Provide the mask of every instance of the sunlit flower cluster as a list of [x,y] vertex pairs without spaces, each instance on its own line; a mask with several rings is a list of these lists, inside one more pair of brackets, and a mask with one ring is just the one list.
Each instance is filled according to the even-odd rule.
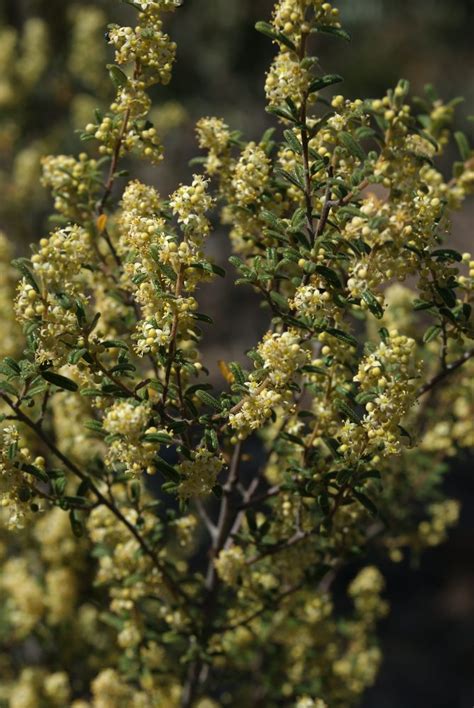
[[217,481],[217,478],[224,465],[223,460],[215,454],[202,447],[193,451],[191,460],[183,460],[178,469],[180,474],[183,478],[179,486],[179,493],[183,498],[192,497],[200,497],[210,494]]
[[229,423],[238,433],[242,437],[246,437],[250,431],[260,428],[265,421],[270,417],[275,407],[280,404],[289,404],[291,400],[285,388],[299,368],[309,361],[309,352],[302,347],[296,334],[290,331],[280,334],[268,332],[256,349],[262,360],[263,380],[259,382],[255,378],[251,378],[247,385],[248,395],[242,400],[242,405],[237,412],[232,412],[229,417]]

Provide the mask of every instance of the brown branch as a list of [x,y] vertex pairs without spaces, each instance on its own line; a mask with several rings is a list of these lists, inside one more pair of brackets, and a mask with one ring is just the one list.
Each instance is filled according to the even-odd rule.
[[[97,212],[98,216],[103,215],[107,201],[113,189],[115,181],[117,168],[123,141],[127,130],[131,114],[131,110],[129,107],[125,113],[120,131],[114,149],[108,175],[103,195],[97,207]],[[140,63],[136,60],[133,76],[134,80],[137,79],[140,73]]]
[[[164,410],[166,403],[169,390],[172,367],[175,359],[177,347],[177,338],[179,323],[179,318],[178,309],[176,308],[173,318],[172,327],[170,334],[170,343],[163,390],[161,404]],[[179,270],[175,290],[175,295],[177,301],[180,296],[184,285],[185,266],[181,264]]]
[[454,362],[445,366],[440,372],[418,389],[417,396],[420,397],[430,391],[447,377],[459,368],[470,359],[474,356],[474,349],[472,349],[467,351],[458,359]]
[[[242,444],[239,442],[234,448],[227,481],[223,488],[223,493],[216,533],[212,545],[205,581],[206,596],[202,610],[202,615],[206,623],[199,638],[202,647],[206,644],[214,629],[215,614],[217,609],[217,597],[219,581],[214,564],[214,560],[225,545],[229,533],[232,527],[233,516],[235,512],[232,501],[239,479],[239,470]],[[193,703],[199,684],[203,684],[208,677],[202,660],[198,659],[190,664],[187,677],[184,684],[181,702],[182,708],[190,708]]]
[[136,540],[144,553],[150,558],[163,577],[165,584],[175,599],[179,597],[187,603],[190,599],[171,577],[161,562],[154,550],[148,544],[135,527],[124,515],[98,488],[88,475],[66,456],[45,433],[41,426],[36,423],[23,412],[18,405],[13,402],[7,394],[0,392],[0,396],[16,414],[16,418],[36,433],[36,434],[56,457],[63,463],[66,468],[80,480],[88,483],[90,489],[95,495],[100,503],[107,507],[114,515],[128,530]]

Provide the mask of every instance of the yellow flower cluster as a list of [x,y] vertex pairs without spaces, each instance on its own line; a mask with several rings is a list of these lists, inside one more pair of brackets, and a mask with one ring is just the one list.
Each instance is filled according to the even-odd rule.
[[241,406],[237,412],[232,412],[229,416],[229,424],[237,432],[239,439],[244,439],[251,431],[259,429],[271,415],[275,407],[279,406],[288,407],[292,399],[285,388],[300,367],[309,362],[309,353],[300,343],[298,336],[292,330],[281,333],[267,333],[257,348],[257,352],[262,360],[263,379],[259,381],[252,374],[246,386],[248,393],[243,400]]
[[6,509],[9,515],[7,522],[8,527],[22,527],[30,512],[28,502],[35,497],[34,489],[28,476],[23,470],[24,466],[30,465],[34,462],[39,468],[44,468],[44,459],[40,457],[34,459],[32,454],[28,447],[23,446],[18,429],[12,425],[8,425],[1,431],[0,464],[0,506]]
[[210,225],[205,215],[211,208],[213,204],[213,199],[206,193],[208,182],[201,175],[194,175],[192,184],[189,186],[183,185],[170,197],[170,205],[180,225],[186,228],[186,232],[191,231],[193,235],[193,241],[200,245],[203,238],[210,232]]
[[228,585],[235,586],[241,573],[245,568],[245,556],[241,547],[236,545],[231,545],[230,547],[222,550],[214,562],[217,572],[221,579]]
[[[179,331],[186,333],[192,325],[192,316],[197,307],[197,302],[191,295],[199,282],[210,277],[212,270],[203,268],[208,262],[203,252],[204,242],[210,231],[210,225],[205,213],[212,207],[213,201],[206,192],[207,182],[201,176],[195,176],[192,185],[180,187],[170,198],[170,205],[184,234],[181,242],[171,230],[162,216],[162,203],[156,191],[135,181],[129,184],[124,194],[120,219],[120,234],[119,251],[127,260],[124,270],[124,288],[130,291],[141,306],[143,317],[137,324],[135,335],[137,353],[141,356],[151,353],[155,354],[169,342],[176,320]],[[159,282],[156,281],[157,263],[162,265]],[[130,258],[132,252],[135,258]]]
[[162,160],[162,146],[156,130],[146,118],[152,105],[146,90],[158,83],[165,85],[170,82],[176,51],[176,45],[162,29],[161,12],[174,10],[179,4],[175,0],[163,2],[144,2],[136,5],[139,10],[139,24],[134,27],[128,26],[110,25],[107,35],[109,43],[114,46],[116,65],[109,65],[109,72],[117,91],[109,112],[99,118],[98,123],[87,123],[85,130],[86,135],[94,136],[100,143],[99,152],[114,159],[132,151],[156,164]]
[[295,708],[327,708],[327,704],[323,700],[319,699],[313,699],[304,695],[302,698],[298,699],[295,705]]
[[279,51],[272,64],[267,76],[265,87],[268,102],[272,106],[278,106],[284,103],[285,99],[291,99],[296,105],[300,106],[308,92],[312,77],[311,67],[304,63],[300,51],[301,38],[309,33],[313,26],[321,25],[333,27],[340,27],[338,9],[332,7],[330,3],[313,0],[281,0],[276,4],[273,19],[273,24],[276,30],[285,34],[294,43],[295,49],[291,49],[287,44],[279,41]]
[[415,401],[416,396],[415,375],[413,356],[416,341],[392,330],[386,340],[379,345],[376,350],[364,357],[354,378],[359,385],[361,392],[369,394],[371,399],[365,405],[366,412],[359,427],[356,423],[347,421],[342,428],[340,438],[343,444],[338,449],[351,459],[356,460],[365,452],[378,452],[386,456],[397,454],[400,450],[400,440],[401,434],[398,426]]
[[103,422],[104,429],[112,436],[107,454],[107,460],[109,464],[121,463],[129,475],[137,476],[145,470],[148,474],[154,474],[157,470],[153,463],[160,448],[156,443],[143,440],[144,436],[158,433],[157,429],[149,424],[151,416],[151,409],[149,404],[124,401],[115,403],[108,409]]
[[106,23],[105,14],[97,7],[76,5],[71,8],[70,17],[72,24],[72,30],[71,45],[68,60],[68,67],[72,74],[77,77],[80,81],[93,89],[98,89],[103,81],[103,68],[106,62],[104,43],[102,37]]
[[71,689],[68,676],[65,672],[57,672],[49,674],[42,669],[26,668],[21,673],[18,682],[13,688],[10,694],[9,701],[10,708],[34,708],[44,702],[46,702],[54,708],[58,708],[70,703]]
[[0,323],[4,333],[0,346],[0,352],[1,356],[10,356],[15,354],[18,350],[21,340],[21,334],[14,316],[12,304],[14,298],[15,284],[15,274],[10,264],[12,259],[12,249],[9,241],[4,233],[0,231]]
[[3,27],[0,31],[0,106],[5,108],[10,107],[20,100],[24,92],[36,83],[42,74],[47,64],[48,44],[48,34],[46,24],[40,18],[30,18],[25,22],[21,36],[12,27]]
[[211,176],[217,176],[222,180],[223,172],[227,172],[230,157],[229,156],[230,141],[231,137],[229,128],[223,119],[212,117],[202,118],[196,123],[196,130],[199,147],[208,151],[205,164],[207,173]]
[[42,159],[42,184],[52,191],[55,209],[69,219],[81,223],[90,215],[90,210],[94,208],[100,186],[100,182],[98,178],[98,167],[96,159],[89,159],[86,153],[81,153],[78,159],[67,155],[49,156]]
[[430,514],[431,519],[420,522],[418,526],[418,535],[421,546],[435,546],[440,544],[446,540],[449,528],[458,522],[460,513],[460,503],[455,500],[450,499],[430,505],[428,510]]
[[223,460],[205,448],[201,447],[193,451],[191,459],[183,461],[178,468],[180,474],[183,478],[179,485],[179,493],[183,498],[204,496],[210,494],[217,481],[217,477],[224,466]]
[[262,147],[252,142],[247,144],[235,168],[233,183],[234,187],[236,200],[239,205],[245,206],[257,201],[265,190],[268,181],[270,169],[270,161]]
[[23,278],[18,287],[18,293],[15,304],[15,311],[21,324],[34,323],[39,345],[36,352],[36,358],[38,362],[54,361],[60,364],[66,363],[71,347],[77,344],[79,333],[78,321],[74,308],[74,298],[82,299],[87,278],[83,265],[94,260],[92,253],[92,245],[89,233],[79,225],[56,230],[48,239],[40,239],[39,248],[31,260],[33,271],[38,280],[36,285],[28,278]]

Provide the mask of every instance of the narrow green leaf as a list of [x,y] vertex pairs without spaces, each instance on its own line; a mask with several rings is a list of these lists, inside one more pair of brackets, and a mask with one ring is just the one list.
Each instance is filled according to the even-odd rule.
[[69,363],[73,364],[77,364],[84,355],[85,354],[87,354],[88,349],[84,348],[80,348],[82,349],[75,350],[71,352],[68,358]]
[[274,27],[270,24],[263,21],[258,21],[255,25],[255,29],[266,36],[283,44],[294,51],[296,50],[295,45],[288,36],[274,29]]
[[141,438],[143,442],[153,442],[166,445],[169,445],[173,443],[173,438],[169,435],[163,432],[158,432],[156,433],[147,433]]
[[366,158],[366,154],[362,147],[355,139],[351,134],[345,131],[340,131],[338,134],[338,139],[347,150],[353,155],[363,162]]
[[116,88],[121,88],[127,84],[129,80],[127,76],[120,67],[114,64],[107,64],[106,67],[108,69],[111,80],[115,87]]
[[62,389],[72,391],[77,391],[78,387],[77,383],[70,379],[59,374],[53,372],[49,370],[39,372],[41,376],[48,382]]
[[175,483],[179,483],[181,478],[179,474],[175,468],[160,457],[156,457],[155,464],[158,470],[162,472],[164,476]]
[[457,250],[446,248],[441,249],[437,249],[431,252],[432,257],[442,261],[451,261],[462,262],[462,256]]
[[334,328],[329,328],[325,330],[325,331],[332,336],[347,344],[356,348],[358,344],[357,340],[351,335],[341,330]]
[[81,538],[84,534],[84,528],[82,523],[78,517],[76,510],[71,510],[69,516],[71,528],[75,537]]
[[332,285],[337,288],[341,288],[342,286],[341,282],[337,273],[334,269],[328,267],[323,265],[315,265],[314,271],[320,275]]
[[341,413],[355,423],[358,424],[360,423],[360,417],[346,402],[341,399],[337,399],[335,402],[336,406]]
[[362,293],[362,299],[366,302],[369,309],[375,317],[379,319],[383,317],[384,311],[382,307],[376,298],[371,291],[367,290]]
[[202,390],[198,390],[195,394],[198,399],[203,403],[219,411],[221,410],[221,405],[217,399],[206,391]]
[[29,261],[25,258],[20,258],[12,261],[13,267],[17,269],[21,274],[30,286],[38,293],[40,293],[39,287],[29,267]]
[[465,134],[460,131],[455,131],[454,136],[461,158],[465,163],[469,159],[471,155],[471,151],[468,140]]
[[21,370],[18,364],[12,357],[6,356],[3,360],[3,361],[12,372],[16,374],[20,374]]
[[331,26],[321,25],[317,25],[311,29],[311,33],[320,33],[329,34],[338,37],[347,41],[351,41],[351,36],[343,29]]
[[339,83],[343,81],[343,77],[337,74],[330,74],[324,76],[320,78],[315,79],[310,85],[308,89],[310,93],[315,92],[335,84]]
[[429,327],[426,331],[423,336],[423,341],[424,343],[428,343],[435,339],[441,333],[442,329],[439,325],[434,325]]
[[434,286],[437,292],[449,308],[450,307],[455,307],[457,301],[455,292],[451,289],[446,287]]
[[370,515],[374,517],[378,515],[378,511],[376,506],[372,500],[368,496],[361,492],[357,490],[353,490],[353,494],[356,500],[359,501],[370,514]]
[[302,154],[302,145],[292,130],[288,129],[284,131],[284,136],[286,141],[293,152],[297,154]]

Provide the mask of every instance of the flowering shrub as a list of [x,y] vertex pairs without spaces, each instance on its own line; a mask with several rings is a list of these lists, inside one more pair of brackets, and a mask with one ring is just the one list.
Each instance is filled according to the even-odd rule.
[[[106,36],[116,53],[108,69],[117,94],[108,110],[86,125],[82,137],[91,152],[43,159],[43,181],[53,192],[58,228],[34,246],[31,258],[13,261],[21,276],[17,285],[5,236],[0,241],[2,322],[0,495],[1,501],[1,701],[12,708],[71,705],[75,708],[247,705],[352,706],[375,680],[381,657],[376,638],[376,622],[387,613],[382,575],[375,566],[364,566],[346,589],[353,609],[341,616],[335,609],[331,590],[340,568],[372,549],[395,560],[441,542],[459,514],[456,501],[443,499],[440,482],[443,459],[472,444],[472,301],[474,262],[446,245],[450,215],[474,188],[474,159],[464,134],[454,132],[461,158],[447,181],[435,165],[450,140],[455,108],[432,95],[410,103],[405,80],[376,100],[328,99],[326,89],[342,81],[338,75],[320,76],[318,60],[312,53],[321,32],[346,41],[337,9],[319,0],[279,0],[270,23],[258,22],[257,29],[272,38],[277,52],[266,79],[268,109],[278,126],[248,144],[220,118],[204,118],[196,125],[202,170],[167,198],[137,179],[124,180],[121,161],[132,153],[155,166],[164,158],[159,135],[149,119],[151,86],[170,82],[176,47],[162,25],[180,0],[129,0],[138,17],[130,27],[110,25]],[[211,318],[198,311],[199,284],[229,275],[208,256],[207,241],[213,238],[212,216],[217,207],[229,229],[238,287],[250,287],[260,295],[269,315],[268,332],[240,362],[220,362],[224,385],[213,391],[198,347]]]

